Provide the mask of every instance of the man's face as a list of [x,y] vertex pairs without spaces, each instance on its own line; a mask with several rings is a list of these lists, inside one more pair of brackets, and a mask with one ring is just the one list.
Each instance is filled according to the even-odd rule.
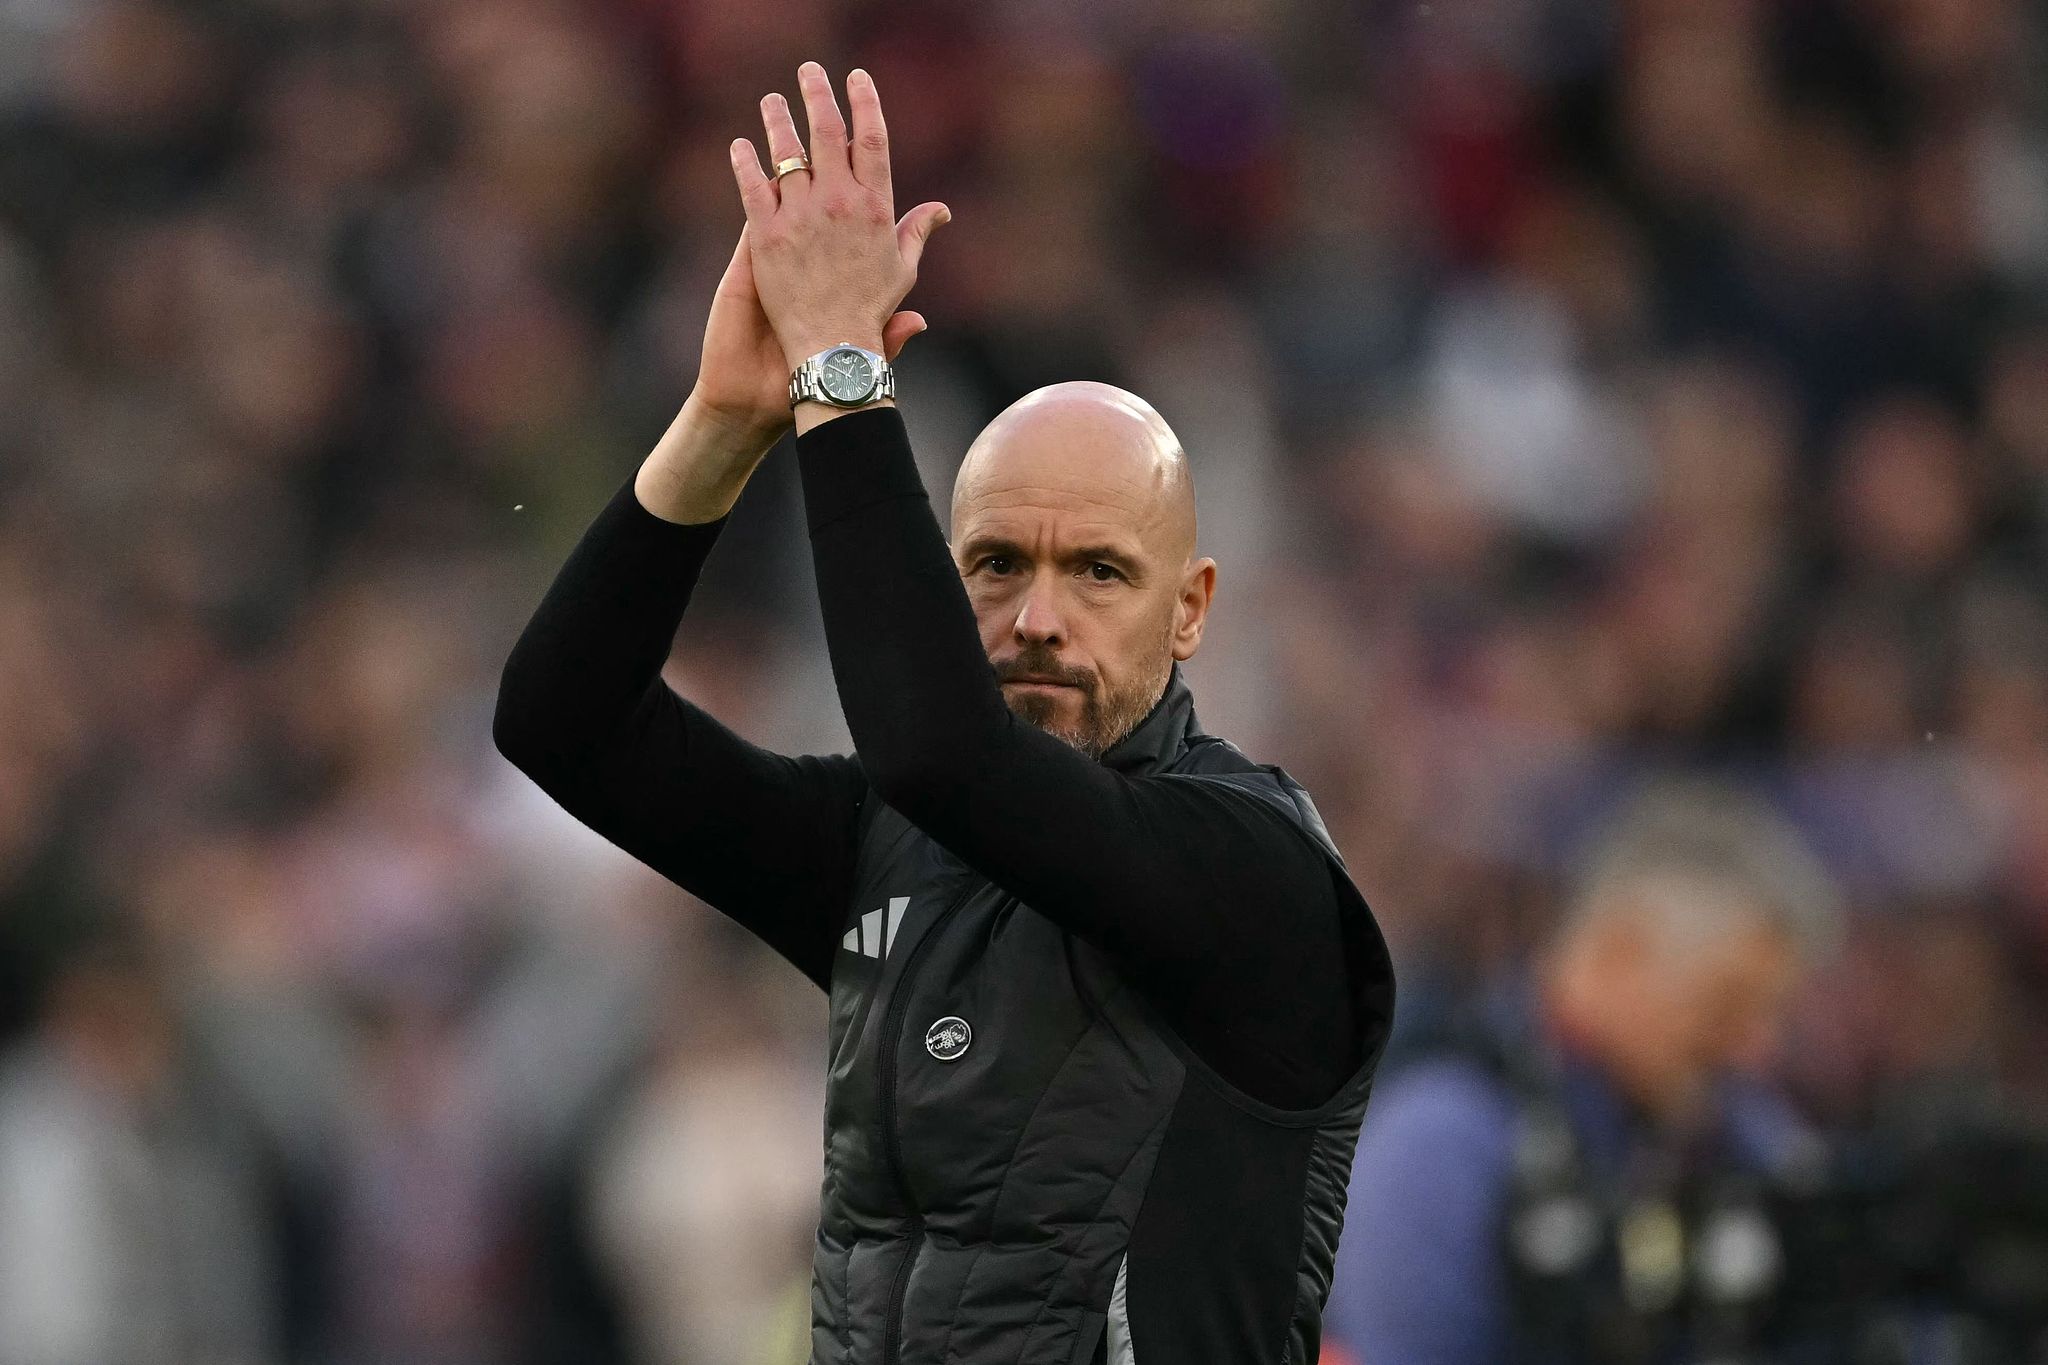
[[1669,973],[1673,1002],[1672,1048],[1703,1071],[1719,1072],[1753,1070],[1766,1063],[1777,1039],[1796,978],[1798,961],[1795,946],[1785,934],[1759,922],[1740,932],[1733,932],[1695,954],[1689,967]]
[[1758,913],[1731,902],[1725,927],[1702,941],[1664,941],[1655,927],[1623,921],[1604,928],[1596,973],[1609,1006],[1600,1045],[1644,1102],[1669,1113],[1697,1112],[1714,1077],[1730,1072],[1754,1070],[1766,1061],[1775,1042],[1798,971],[1798,953],[1791,939]]
[[1091,400],[1087,392],[991,426],[964,463],[954,505],[954,554],[978,621],[981,639],[1008,704],[1022,717],[1092,756],[1100,756],[1145,717],[1166,686],[1173,661],[1190,657],[1198,646],[1215,571],[1209,561],[1192,562],[1192,505],[1184,472],[1149,442],[1149,428],[1129,412]]

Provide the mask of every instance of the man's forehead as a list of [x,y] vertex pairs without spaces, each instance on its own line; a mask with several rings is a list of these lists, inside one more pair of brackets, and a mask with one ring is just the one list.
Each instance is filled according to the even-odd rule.
[[1067,384],[1037,391],[1006,410],[976,439],[960,469],[954,492],[955,532],[967,531],[971,522],[1053,516],[1064,522],[1091,523],[1098,530],[1118,527],[1142,536],[1182,515],[1182,502],[1191,521],[1192,507],[1183,455],[1176,439],[1158,414],[1136,397],[1106,384]]
[[1034,556],[1065,557],[1105,553],[1133,561],[1146,559],[1148,550],[1161,539],[1128,518],[1081,505],[1033,500],[1008,503],[993,501],[976,504],[955,528],[955,541],[960,553],[1008,551]]
[[957,512],[977,521],[1031,519],[1053,514],[1063,522],[1109,523],[1139,529],[1160,517],[1160,492],[1138,480],[1093,468],[1046,467],[1030,460],[993,466],[970,483],[963,478],[956,496]]

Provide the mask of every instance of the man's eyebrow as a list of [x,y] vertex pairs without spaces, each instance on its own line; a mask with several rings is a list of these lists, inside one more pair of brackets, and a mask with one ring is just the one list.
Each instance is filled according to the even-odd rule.
[[1010,539],[993,535],[979,534],[968,539],[961,548],[961,558],[971,561],[990,555],[1001,555],[1020,558],[1028,557],[1023,547]]
[[[1134,577],[1142,567],[1140,556],[1126,548],[1108,543],[1089,543],[1063,552],[1062,559],[1069,564],[1081,564],[1099,561],[1107,563]],[[1031,552],[1011,538],[987,534],[977,534],[964,542],[960,550],[962,560],[971,563],[989,556],[1004,556],[1022,559],[1031,559]]]
[[1142,566],[1138,555],[1118,546],[1104,543],[1081,546],[1069,552],[1066,557],[1071,562],[1083,563],[1101,561],[1128,573],[1135,574]]

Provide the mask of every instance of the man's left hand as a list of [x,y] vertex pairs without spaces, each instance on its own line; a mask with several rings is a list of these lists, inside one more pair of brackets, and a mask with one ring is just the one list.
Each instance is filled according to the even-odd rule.
[[[895,220],[886,128],[872,78],[857,68],[845,82],[852,116],[851,140],[825,70],[813,61],[798,70],[810,131],[810,167],[771,180],[748,139],[731,144],[732,164],[746,211],[749,250],[760,301],[791,371],[812,355],[844,342],[882,352],[885,326],[914,283],[923,248],[933,230],[952,217],[945,204],[928,201]],[[761,101],[770,163],[805,154],[787,102],[779,93]]]

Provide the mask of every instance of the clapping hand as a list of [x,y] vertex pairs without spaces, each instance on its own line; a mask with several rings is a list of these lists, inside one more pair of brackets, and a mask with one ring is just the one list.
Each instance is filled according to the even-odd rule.
[[[950,220],[950,209],[938,202],[924,202],[895,220],[887,134],[873,80],[863,71],[855,69],[845,83],[852,116],[851,139],[824,68],[808,61],[798,71],[811,137],[808,166],[771,178],[748,139],[731,144],[732,164],[747,216],[746,236],[734,262],[747,261],[752,285],[782,363],[777,385],[807,357],[845,342],[891,355],[923,325],[920,316],[896,310],[913,285],[924,245],[936,227]],[[780,94],[769,94],[761,103],[770,163],[785,164],[806,154],[787,102]],[[756,334],[754,343],[765,347],[767,335]]]
[[[809,167],[771,179],[746,139],[733,143],[732,158],[748,221],[719,285],[707,320],[698,379],[687,402],[635,477],[635,492],[644,507],[672,523],[704,523],[727,514],[765,452],[795,422],[802,427],[837,415],[812,402],[793,416],[788,399],[789,376],[806,357],[844,341],[880,352],[892,360],[925,323],[919,313],[896,310],[912,284],[925,241],[951,214],[942,203],[922,203],[894,222],[886,132],[872,81],[857,70],[847,84],[854,120],[852,145],[822,67],[807,62],[800,72],[815,152]],[[769,151],[777,161],[804,154],[785,99],[772,94],[761,102]]]
[[[719,422],[735,447],[755,456],[770,447],[792,424],[787,385],[792,370],[760,304],[745,228],[718,285],[706,323],[697,380],[692,396],[694,408]],[[926,328],[925,318],[915,311],[895,312],[884,325],[881,351],[893,361],[909,339]]]

